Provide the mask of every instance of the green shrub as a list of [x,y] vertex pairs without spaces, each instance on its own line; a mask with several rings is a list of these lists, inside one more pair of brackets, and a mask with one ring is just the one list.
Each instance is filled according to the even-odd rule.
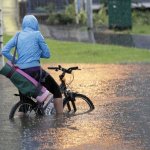
[[71,5],[66,6],[65,11],[65,15],[70,16],[72,18],[74,18],[76,13],[75,14],[75,9],[74,5],[70,4]]
[[68,20],[68,24],[69,24],[73,23],[71,24],[75,23],[75,8],[73,4],[69,4],[71,5],[66,6],[64,14],[64,18],[67,23]]
[[56,10],[54,3],[49,3],[47,7],[46,5],[47,12],[51,14],[51,13],[55,12],[55,8]]
[[[68,5],[65,10],[63,13],[63,11],[61,12],[57,12],[53,10],[49,10],[49,16],[46,22],[51,25],[55,25],[62,24],[62,25],[71,24],[75,23],[75,11],[73,7],[73,5]],[[51,9],[53,9],[52,7]]]
[[47,20],[47,24],[53,25],[57,25],[61,24],[64,25],[69,24],[73,24],[74,20],[75,19],[73,19],[69,16],[64,13],[53,13],[51,14],[50,14]]
[[140,11],[134,10],[132,13],[132,18],[133,24],[138,24],[142,25],[143,24],[150,25],[150,11]]
[[47,11],[46,7],[37,7],[35,10],[35,12],[42,13],[47,13]]
[[84,25],[86,24],[87,20],[87,16],[85,11],[83,10],[82,9],[78,15],[79,23],[79,24]]
[[46,19],[47,24],[52,25],[59,24],[59,20],[56,18],[56,14],[55,13],[51,13],[50,15],[49,13],[49,16],[47,20]]
[[98,12],[97,14],[97,12],[93,14],[94,25],[97,26],[103,25],[107,25],[108,23],[108,17],[107,12],[107,8],[103,6]]

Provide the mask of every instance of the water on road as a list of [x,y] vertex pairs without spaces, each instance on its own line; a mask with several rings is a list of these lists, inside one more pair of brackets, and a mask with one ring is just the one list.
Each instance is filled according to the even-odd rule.
[[[150,95],[149,91],[150,87],[150,64],[118,65],[89,65],[79,64],[79,66],[82,70],[75,73],[75,79],[72,85],[73,89],[85,94],[92,99],[96,109],[91,112],[80,115],[73,115],[61,117],[50,116],[27,118],[16,118],[12,121],[8,119],[8,115],[11,108],[18,98],[12,95],[18,91],[7,78],[0,76],[0,103],[1,101],[0,110],[0,149],[3,150],[55,150],[101,150],[150,150],[150,101],[149,99]],[[58,74],[51,71],[51,73],[57,80]],[[71,66],[67,64],[62,65],[65,67]]]

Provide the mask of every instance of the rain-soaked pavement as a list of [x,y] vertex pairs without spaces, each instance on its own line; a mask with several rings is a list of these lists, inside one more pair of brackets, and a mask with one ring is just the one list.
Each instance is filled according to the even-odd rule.
[[[8,79],[0,75],[0,103],[1,101],[0,110],[0,150],[60,150],[64,149],[69,150],[149,150],[150,148],[150,96],[150,64],[133,64],[111,65],[89,65],[79,64],[79,66],[82,70],[75,73],[75,79],[71,86],[80,92],[85,94],[92,99],[96,109],[86,114],[69,116],[63,118],[63,119],[52,116],[47,116],[39,118],[17,118],[11,122],[7,117],[12,106],[17,100],[13,95],[17,90]],[[58,76],[58,73],[50,72],[57,80]],[[65,64],[63,66],[71,66],[74,64]]]

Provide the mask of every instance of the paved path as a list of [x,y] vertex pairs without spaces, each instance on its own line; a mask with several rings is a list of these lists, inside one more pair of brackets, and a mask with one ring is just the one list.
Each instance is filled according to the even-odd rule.
[[17,22],[17,16],[16,18],[17,14],[17,11],[16,6],[17,8],[16,1],[17,0],[0,0],[1,7],[3,11],[3,21],[4,33],[7,34],[11,34],[11,35],[15,33],[16,33],[17,29],[18,31]]

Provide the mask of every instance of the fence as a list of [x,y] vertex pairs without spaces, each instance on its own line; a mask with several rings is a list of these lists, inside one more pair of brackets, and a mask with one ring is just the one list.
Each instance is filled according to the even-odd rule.
[[27,13],[35,13],[42,12],[46,12],[46,7],[51,4],[54,4],[55,6],[56,11],[60,11],[60,10],[64,9],[65,6],[72,2],[72,0],[50,0],[52,1],[48,0],[27,0]]
[[40,22],[42,22],[48,17],[48,13],[50,8],[51,7],[53,6],[52,10],[59,12],[64,10],[66,6],[72,3],[73,3],[74,0],[29,0],[23,1],[24,0],[20,1],[18,5],[19,5],[19,20],[21,23],[23,16],[24,18],[24,15],[28,14],[32,14],[36,16]]

